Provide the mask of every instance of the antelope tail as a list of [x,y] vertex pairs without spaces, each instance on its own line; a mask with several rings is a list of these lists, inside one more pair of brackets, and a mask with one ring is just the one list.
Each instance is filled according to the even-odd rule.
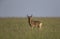
[[40,23],[39,26],[41,30],[41,28],[43,23]]

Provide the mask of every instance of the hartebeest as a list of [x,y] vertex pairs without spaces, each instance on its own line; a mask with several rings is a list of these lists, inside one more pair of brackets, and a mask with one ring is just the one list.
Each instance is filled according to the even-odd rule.
[[28,20],[29,25],[32,27],[33,30],[33,27],[37,27],[41,29],[42,25],[42,22],[40,21],[36,21],[32,20],[32,16],[33,15],[29,16],[27,14]]

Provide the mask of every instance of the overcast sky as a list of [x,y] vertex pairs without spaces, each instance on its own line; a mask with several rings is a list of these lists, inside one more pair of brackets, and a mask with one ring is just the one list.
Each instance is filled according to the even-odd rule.
[[25,17],[27,14],[30,15],[32,14],[33,16],[44,17],[48,16],[46,17],[51,16],[56,17],[60,17],[60,0],[0,0],[0,17]]

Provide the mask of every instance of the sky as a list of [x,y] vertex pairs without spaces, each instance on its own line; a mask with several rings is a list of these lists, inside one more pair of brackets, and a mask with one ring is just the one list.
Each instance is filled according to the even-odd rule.
[[31,14],[36,17],[60,17],[60,0],[0,0],[0,17],[26,17],[27,15],[31,15]]

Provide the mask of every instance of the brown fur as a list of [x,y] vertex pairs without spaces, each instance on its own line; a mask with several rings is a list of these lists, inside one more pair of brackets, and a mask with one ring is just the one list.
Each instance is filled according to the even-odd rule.
[[[30,16],[28,16],[28,21],[29,25],[33,28],[34,27],[38,27],[39,28],[40,27],[41,29],[42,23],[40,21],[36,21],[32,20],[32,15]],[[40,25],[40,23],[41,23],[41,24]]]

